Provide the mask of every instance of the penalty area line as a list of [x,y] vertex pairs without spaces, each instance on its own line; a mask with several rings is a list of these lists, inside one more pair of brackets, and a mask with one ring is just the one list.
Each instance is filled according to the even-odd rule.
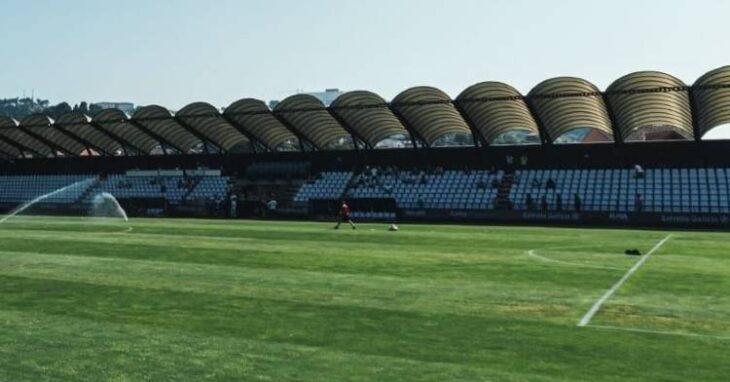
[[582,317],[577,326],[584,327],[588,325],[594,316],[608,299],[619,290],[621,286],[651,257],[651,255],[669,240],[672,234],[669,234],[660,241],[644,256],[633,265],[624,275],[621,279],[617,282],[602,296],[593,304],[586,314]]
[[691,333],[667,331],[656,330],[635,328],[604,325],[596,325],[590,324],[585,327],[591,328],[614,331],[621,331],[637,333],[653,334],[658,335],[677,336],[699,338],[707,338],[721,340],[730,340],[730,336],[724,336],[708,334]]

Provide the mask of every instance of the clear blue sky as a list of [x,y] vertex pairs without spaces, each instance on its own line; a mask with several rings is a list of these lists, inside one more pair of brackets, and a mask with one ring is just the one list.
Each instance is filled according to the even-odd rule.
[[730,2],[721,0],[602,1],[452,0],[351,0],[274,0],[266,1],[218,0],[210,1],[2,0],[0,7],[0,41],[3,45],[0,66],[0,97],[20,96],[24,90],[54,101],[132,101],[138,104],[158,103],[176,110],[189,102],[203,100],[222,107],[242,97],[280,99],[301,89],[309,92],[335,86],[345,90],[369,89],[389,99],[412,85],[433,85],[454,96],[471,84],[486,80],[505,81],[525,92],[542,80],[559,75],[581,76],[604,88],[617,77],[638,70],[653,69],[669,72],[690,83],[706,71],[729,63]]

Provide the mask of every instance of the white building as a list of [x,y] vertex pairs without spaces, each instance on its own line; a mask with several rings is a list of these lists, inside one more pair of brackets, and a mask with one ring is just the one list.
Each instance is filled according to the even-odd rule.
[[340,89],[336,88],[329,88],[322,92],[312,92],[304,93],[313,96],[317,98],[325,104],[325,106],[329,106],[333,101],[343,93]]
[[[299,93],[302,94],[310,95],[320,100],[325,106],[329,106],[335,99],[344,93],[344,92],[337,88],[328,88],[321,92],[311,92]],[[269,106],[272,110],[279,104],[280,100],[269,100]]]
[[135,104],[130,102],[98,102],[94,104],[102,109],[118,109],[128,114],[132,114],[135,109]]

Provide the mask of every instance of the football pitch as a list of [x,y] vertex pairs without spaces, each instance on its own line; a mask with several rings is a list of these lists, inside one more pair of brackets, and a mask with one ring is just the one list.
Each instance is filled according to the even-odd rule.
[[[0,381],[623,381],[727,381],[730,375],[730,233],[403,224],[399,232],[388,232],[385,224],[362,224],[354,231],[345,226],[336,231],[325,223],[194,220],[132,219],[128,225],[100,224],[73,218],[20,218],[0,224]],[[639,248],[643,257],[623,255],[626,248]]]

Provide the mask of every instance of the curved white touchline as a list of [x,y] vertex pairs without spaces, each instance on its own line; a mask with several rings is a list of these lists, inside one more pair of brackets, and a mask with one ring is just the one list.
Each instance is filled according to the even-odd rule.
[[[538,259],[545,262],[549,262],[563,265],[568,266],[584,268],[600,269],[617,270],[624,270],[623,268],[604,266],[593,265],[585,264],[553,259],[543,256],[537,254],[538,249],[531,249],[526,252],[528,256]],[[549,250],[586,248],[595,247],[593,246],[572,246],[570,247],[544,248],[541,250]]]
[[730,336],[726,336],[707,334],[692,333],[682,332],[666,331],[646,329],[627,327],[611,326],[607,325],[599,325],[589,324],[583,327],[592,328],[616,331],[621,331],[639,333],[653,334],[660,335],[681,336],[685,337],[708,338],[722,340],[730,340]]
[[600,310],[602,306],[631,276],[634,273],[660,248],[673,236],[669,234],[657,243],[626,272],[623,277],[612,286],[601,298],[597,300],[589,310],[578,323],[578,326],[584,326],[588,325],[595,314]]

